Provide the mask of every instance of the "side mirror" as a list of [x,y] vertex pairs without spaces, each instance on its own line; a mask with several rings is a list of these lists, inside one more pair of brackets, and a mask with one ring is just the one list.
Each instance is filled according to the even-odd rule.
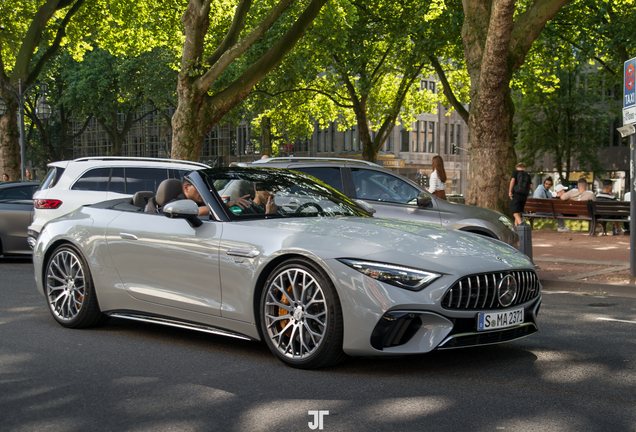
[[362,200],[356,199],[355,202],[362,207],[365,211],[371,215],[375,213],[376,213],[376,209],[373,206]]
[[418,195],[417,200],[417,206],[423,208],[428,207],[432,200],[430,196],[424,192],[420,192]]
[[180,200],[168,203],[163,208],[163,213],[169,218],[175,218],[186,219],[190,224],[194,228],[201,226],[203,222],[198,218],[198,205],[192,200],[184,199],[186,200]]

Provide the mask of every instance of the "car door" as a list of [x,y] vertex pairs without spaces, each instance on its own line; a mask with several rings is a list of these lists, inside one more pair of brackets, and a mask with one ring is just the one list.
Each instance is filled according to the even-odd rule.
[[211,315],[220,315],[221,297],[219,270],[219,243],[222,231],[222,222],[204,221],[202,226],[194,228],[184,219],[171,219],[166,216],[139,212],[123,212],[120,216],[110,223],[105,232],[112,259],[128,293],[138,299],[163,305]]
[[417,204],[417,197],[422,191],[399,177],[383,171],[365,168],[351,167],[350,171],[354,190],[349,197],[366,201],[376,209],[375,217],[382,217],[409,220],[416,220],[441,225],[439,210],[434,197],[426,208],[420,208]]
[[33,202],[32,198],[34,190],[34,185],[21,185],[0,190],[0,253],[9,254],[14,254],[32,253],[27,241],[27,228],[31,224],[33,216]]

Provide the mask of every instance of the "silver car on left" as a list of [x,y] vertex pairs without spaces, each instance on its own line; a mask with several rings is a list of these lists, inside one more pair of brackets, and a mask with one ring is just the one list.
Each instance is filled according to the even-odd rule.
[[[34,266],[37,289],[44,295],[53,318],[61,325],[74,328],[95,326],[112,317],[163,324],[264,342],[275,356],[294,368],[318,368],[333,365],[348,356],[384,356],[427,353],[433,350],[509,342],[538,332],[537,317],[541,302],[541,285],[531,261],[524,254],[501,241],[432,224],[371,217],[365,208],[307,174],[279,168],[234,168],[194,170],[183,177],[188,186],[170,178],[160,185],[155,198],[159,211],[147,212],[132,199],[118,199],[82,207],[43,226],[34,250]],[[223,202],[217,191],[232,182],[244,182],[242,201]]]
[[12,256],[31,255],[32,251],[27,241],[27,230],[32,221],[34,213],[33,195],[41,182],[35,181],[26,181],[24,182],[0,182],[0,256]]

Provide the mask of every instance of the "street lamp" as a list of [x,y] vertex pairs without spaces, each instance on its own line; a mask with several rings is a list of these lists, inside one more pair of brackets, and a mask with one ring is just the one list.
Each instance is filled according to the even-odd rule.
[[[41,94],[41,96],[36,106],[36,114],[39,119],[46,122],[50,117],[52,113],[51,107],[44,95],[47,90],[47,84],[36,84],[23,88],[22,80],[19,79],[17,87],[3,80],[0,80],[4,91],[12,95],[18,104],[19,108],[18,111],[19,117],[20,139],[21,165],[21,180],[25,179],[26,152],[25,143],[24,109],[27,93],[32,89]],[[0,118],[7,112],[7,105],[0,93]]]

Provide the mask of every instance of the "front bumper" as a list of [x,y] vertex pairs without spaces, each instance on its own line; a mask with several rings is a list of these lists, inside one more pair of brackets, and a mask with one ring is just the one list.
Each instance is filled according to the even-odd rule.
[[418,339],[424,338],[429,349],[449,349],[503,343],[519,339],[538,332],[537,316],[543,298],[540,296],[524,306],[524,322],[516,325],[489,331],[477,331],[477,316],[479,312],[475,310],[473,318],[454,318],[440,315],[436,313],[411,310],[393,310],[385,313],[374,328],[371,337],[371,345],[374,349],[387,353],[414,353],[421,352],[422,344]]

